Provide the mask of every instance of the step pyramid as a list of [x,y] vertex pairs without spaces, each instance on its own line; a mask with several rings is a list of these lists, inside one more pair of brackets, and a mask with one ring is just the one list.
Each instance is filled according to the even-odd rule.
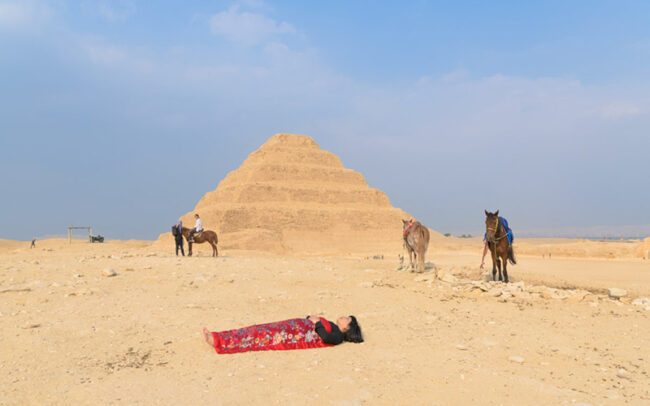
[[[386,194],[368,186],[362,174],[345,168],[337,156],[320,148],[311,137],[281,133],[273,136],[257,150],[250,154],[239,168],[231,172],[219,183],[218,187],[201,198],[194,210],[182,216],[183,224],[189,227],[194,225],[193,213],[200,213],[205,228],[218,231],[220,248],[265,251],[283,254],[318,254],[375,253],[389,246],[401,251],[401,219],[411,218],[408,214],[392,206]],[[162,237],[171,241],[170,233]]]

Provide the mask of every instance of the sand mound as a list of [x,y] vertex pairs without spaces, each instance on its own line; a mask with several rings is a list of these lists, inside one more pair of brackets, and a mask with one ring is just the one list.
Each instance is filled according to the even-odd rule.
[[[194,223],[193,214],[200,213],[205,228],[217,231],[221,247],[282,253],[333,253],[370,252],[390,247],[401,250],[401,219],[411,217],[406,213],[392,206],[387,196],[379,190],[369,187],[361,173],[345,168],[337,156],[321,149],[311,137],[289,134],[277,134],[250,155],[238,169],[228,174],[214,191],[207,193],[198,203],[195,209],[182,217],[184,224],[192,227]],[[169,233],[160,236],[159,241],[171,244],[171,237]],[[434,237],[440,235],[433,230]]]
[[650,259],[650,237],[647,237],[642,241],[637,249],[637,257],[646,259]]

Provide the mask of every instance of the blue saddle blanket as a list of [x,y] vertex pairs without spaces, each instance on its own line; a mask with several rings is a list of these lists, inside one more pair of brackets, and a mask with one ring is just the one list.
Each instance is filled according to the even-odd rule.
[[[503,217],[499,216],[499,222],[505,227],[507,231],[507,235],[508,243],[511,244],[514,239],[514,237],[512,231],[509,227],[507,220]],[[485,241],[487,237],[487,233],[485,233],[484,236],[484,241]]]

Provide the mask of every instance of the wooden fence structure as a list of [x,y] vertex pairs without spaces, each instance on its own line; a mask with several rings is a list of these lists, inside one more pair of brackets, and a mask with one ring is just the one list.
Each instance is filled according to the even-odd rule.
[[72,225],[68,227],[68,234],[69,244],[71,244],[72,240],[72,230],[80,229],[84,229],[88,230],[88,241],[91,242],[92,240],[92,227],[76,227]]

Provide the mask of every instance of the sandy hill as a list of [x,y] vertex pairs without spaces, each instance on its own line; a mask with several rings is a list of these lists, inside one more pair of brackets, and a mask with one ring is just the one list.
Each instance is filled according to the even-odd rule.
[[649,259],[650,259],[650,237],[648,237],[641,241],[638,248],[637,249],[636,256],[640,258]]
[[[401,219],[410,217],[407,213],[392,206],[386,194],[368,186],[362,174],[345,168],[337,156],[320,148],[311,137],[289,134],[276,134],[250,155],[238,169],[228,174],[214,191],[207,193],[198,203],[196,208],[182,217],[183,223],[190,227],[194,225],[193,213],[199,213],[206,228],[218,231],[221,248],[253,250],[283,253],[378,253],[384,249],[401,250]],[[168,233],[161,235],[159,241],[172,242]],[[433,230],[434,237],[440,235]]]

